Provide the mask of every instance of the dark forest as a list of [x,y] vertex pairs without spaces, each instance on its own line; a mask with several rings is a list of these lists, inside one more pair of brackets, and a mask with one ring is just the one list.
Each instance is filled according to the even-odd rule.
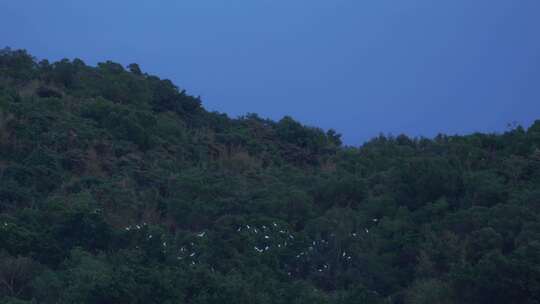
[[413,138],[403,135],[380,135],[358,147],[343,145],[337,132],[304,125],[288,116],[276,122],[251,114],[236,118],[203,109],[201,100],[167,80],[143,72],[136,63],[124,66],[110,61],[91,66],[78,59],[54,62],[38,61],[24,50],[0,50],[0,303],[13,304],[36,303],[191,303],[195,304],[314,303],[484,303],[489,304],[540,303],[540,120],[527,128],[515,124],[498,134],[440,135],[433,138]]

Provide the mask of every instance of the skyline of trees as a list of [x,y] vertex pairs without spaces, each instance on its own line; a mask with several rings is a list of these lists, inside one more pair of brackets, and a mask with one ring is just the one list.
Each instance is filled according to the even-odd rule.
[[204,109],[200,100],[170,82],[145,73],[134,63],[126,68],[109,61],[92,67],[79,60],[36,61],[25,50],[0,50],[0,302],[5,303],[316,303],[540,303],[540,119],[527,129],[517,125],[502,134],[439,135],[433,138],[412,138],[404,135],[375,137],[359,147],[344,146],[338,133],[304,125],[287,116],[276,122],[251,114],[236,119]]

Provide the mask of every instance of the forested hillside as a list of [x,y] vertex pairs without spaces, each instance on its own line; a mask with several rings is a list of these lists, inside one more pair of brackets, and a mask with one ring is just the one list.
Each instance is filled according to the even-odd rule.
[[517,126],[502,134],[440,135],[433,139],[379,136],[359,147],[344,147],[338,133],[302,125],[288,116],[276,122],[252,114],[236,119],[204,110],[199,99],[176,87],[172,82],[145,73],[134,63],[125,68],[111,61],[88,67],[82,60],[38,61],[24,51],[5,49],[0,52],[0,303],[171,303],[218,304],[323,303],[355,304],[360,303],[540,303],[540,120],[527,129]]

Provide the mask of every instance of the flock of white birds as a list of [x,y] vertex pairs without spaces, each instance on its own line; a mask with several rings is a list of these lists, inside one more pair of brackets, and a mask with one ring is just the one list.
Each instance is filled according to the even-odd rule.
[[[287,229],[281,227],[278,223],[274,222],[269,225],[251,225],[247,224],[236,227],[236,233],[244,235],[253,240],[253,250],[258,254],[262,254],[276,250],[292,247],[299,250],[294,257],[299,260],[305,258],[309,259],[309,256],[322,250],[330,244],[328,240],[324,239],[296,242],[297,237]],[[204,239],[208,237],[207,232],[203,231],[193,234],[194,239],[179,247],[176,258],[179,260],[187,260],[193,265],[197,264],[197,257],[199,253],[197,249],[197,239]],[[139,231],[148,225],[145,223],[124,227],[125,231]],[[345,261],[350,261],[354,258],[345,251],[342,251],[339,257]],[[325,263],[316,267],[316,271],[323,272],[330,268],[329,263]],[[362,235],[358,232],[351,232],[349,237],[358,238]],[[165,251],[167,247],[167,241],[162,241],[161,245]],[[369,228],[364,228],[362,233],[369,234]],[[152,233],[145,236],[150,241],[153,237]],[[335,237],[335,233],[330,233],[331,238]],[[371,220],[376,223],[378,219]]]

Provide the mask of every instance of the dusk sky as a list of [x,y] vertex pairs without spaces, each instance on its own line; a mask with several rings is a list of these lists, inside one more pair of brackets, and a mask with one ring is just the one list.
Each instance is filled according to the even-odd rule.
[[225,112],[233,117],[251,112],[277,120],[287,114],[306,124],[326,129],[333,128],[343,135],[346,144],[357,145],[381,133],[431,137],[439,133],[503,132],[508,123],[515,121],[527,126],[540,116],[540,0],[459,0],[445,1],[423,0],[287,0],[144,0],[85,1],[63,0],[48,1],[0,0],[0,47],[24,48],[39,59],[80,58],[90,65],[109,59],[126,65],[136,61],[144,71],[169,79],[192,94],[201,96],[206,110]]

